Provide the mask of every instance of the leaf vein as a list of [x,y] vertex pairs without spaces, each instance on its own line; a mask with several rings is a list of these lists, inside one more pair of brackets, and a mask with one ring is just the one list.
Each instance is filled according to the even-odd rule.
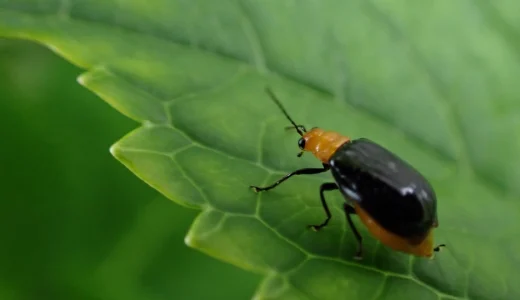
[[170,156],[172,161],[178,168],[180,172],[186,179],[194,188],[200,195],[204,201],[205,201],[207,206],[213,207],[211,202],[206,194],[195,182],[192,177],[188,175],[183,167],[178,162],[176,158],[177,154],[183,152],[181,151],[177,153],[171,156]]
[[503,36],[503,41],[516,51],[513,51],[513,53],[520,61],[520,43],[518,42],[520,39],[520,35],[513,26],[506,21],[500,14],[494,6],[491,1],[487,1],[478,0],[473,2],[480,12],[483,18],[489,23],[495,26],[487,26],[491,29],[493,29],[501,35]]
[[257,30],[243,3],[239,0],[230,0],[237,5],[236,6],[241,18],[241,26],[244,33],[249,43],[253,57],[255,65],[257,69],[261,74],[265,74],[268,72],[266,64],[266,60],[260,38]]
[[[445,92],[446,86],[429,64],[426,58],[422,56],[417,48],[410,38],[404,33],[394,21],[381,11],[373,1],[366,1],[366,6],[373,14],[369,14],[374,20],[383,24],[395,38],[396,42],[400,41],[404,44],[408,46],[411,54],[411,58],[415,60],[418,66],[422,68],[429,79],[430,86],[435,90],[439,97],[433,97],[444,115],[445,119],[455,136],[451,140],[455,145],[458,150],[457,157],[458,161],[464,165],[469,171],[474,172],[474,168],[468,159],[470,152],[467,146],[467,142],[464,137],[461,124],[457,120],[457,109],[448,101],[451,97]],[[417,138],[422,140],[421,136]]]

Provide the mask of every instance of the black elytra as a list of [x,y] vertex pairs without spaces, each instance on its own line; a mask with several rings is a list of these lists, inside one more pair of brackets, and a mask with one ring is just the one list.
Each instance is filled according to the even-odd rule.
[[437,224],[437,204],[435,192],[427,180],[410,165],[388,150],[366,138],[360,138],[346,143],[337,149],[330,159],[329,163],[331,172],[344,196],[358,204],[376,221],[384,228],[401,237],[420,240],[426,236],[433,225]]

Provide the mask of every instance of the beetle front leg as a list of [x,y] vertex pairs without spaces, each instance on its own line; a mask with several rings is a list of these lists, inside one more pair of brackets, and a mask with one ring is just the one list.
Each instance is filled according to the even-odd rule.
[[304,175],[317,174],[325,172],[329,170],[330,166],[326,164],[323,164],[323,168],[306,168],[298,170],[295,171],[288,174],[281,178],[277,181],[270,185],[265,187],[250,186],[253,190],[255,192],[267,191],[271,189],[272,189],[291,177],[295,175]]

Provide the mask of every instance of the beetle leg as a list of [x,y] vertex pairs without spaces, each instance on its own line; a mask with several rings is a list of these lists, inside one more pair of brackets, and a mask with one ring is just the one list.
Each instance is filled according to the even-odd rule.
[[323,168],[306,168],[298,170],[297,170],[286,175],[274,183],[268,186],[264,187],[250,186],[255,192],[266,191],[271,189],[277,186],[281,183],[293,176],[296,175],[304,175],[317,174],[325,172],[329,170],[330,166],[326,164],[323,164]]
[[329,221],[331,218],[331,214],[325,199],[324,195],[324,191],[330,191],[339,189],[339,188],[336,183],[323,183],[320,187],[320,196],[323,209],[324,209],[327,216],[326,220],[321,224],[319,225],[308,225],[308,228],[310,228],[316,231],[318,231],[327,225]]
[[439,244],[441,245],[436,245],[438,246],[434,247],[433,251],[436,252],[440,252],[441,249],[447,246],[444,244]]
[[355,259],[360,260],[362,259],[363,253],[362,255],[363,250],[362,243],[362,237],[355,226],[352,220],[351,215],[356,214],[355,209],[351,206],[349,204],[345,203],[344,205],[344,209],[348,223],[355,236],[358,243],[358,248],[355,256],[354,257]]

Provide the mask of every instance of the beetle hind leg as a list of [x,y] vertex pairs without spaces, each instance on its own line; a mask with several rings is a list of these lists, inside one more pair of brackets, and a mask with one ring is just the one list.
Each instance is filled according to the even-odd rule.
[[320,195],[322,206],[327,216],[324,222],[318,225],[308,225],[307,227],[314,230],[314,231],[318,231],[320,230],[327,225],[331,218],[331,214],[325,199],[324,194],[325,191],[330,191],[339,189],[336,183],[323,183],[320,187]]
[[354,255],[354,259],[359,260],[363,259],[363,250],[362,237],[355,226],[352,220],[351,215],[357,214],[354,208],[346,203],[344,205],[344,209],[346,217],[350,227],[354,234],[356,238],[358,244],[358,248],[355,257]]

